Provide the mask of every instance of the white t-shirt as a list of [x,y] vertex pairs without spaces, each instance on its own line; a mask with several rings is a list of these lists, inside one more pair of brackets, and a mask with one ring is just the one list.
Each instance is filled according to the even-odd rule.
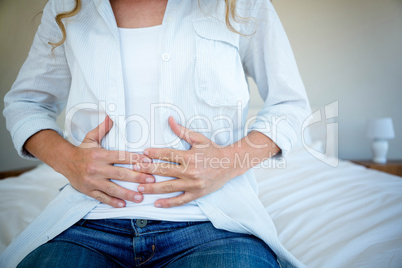
[[[142,153],[144,149],[151,147],[157,147],[161,148],[165,147],[162,132],[161,123],[156,109],[152,108],[155,104],[159,103],[159,83],[160,63],[161,57],[157,47],[159,34],[162,28],[162,25],[143,28],[119,28],[125,98],[127,143],[130,151],[135,152]],[[191,202],[182,206],[169,208],[156,208],[154,204],[156,200],[176,196],[183,192],[176,192],[167,194],[145,194],[142,203],[135,203],[130,201],[126,201],[126,207],[122,208],[114,208],[106,204],[102,203],[98,205],[83,218],[88,219],[97,219],[114,218],[127,219],[138,218],[159,220],[180,221],[203,221],[208,219],[195,202]],[[136,191],[139,184],[135,183],[116,180],[112,181],[128,189]],[[157,182],[175,179],[174,177],[166,177],[154,175]],[[118,165],[123,167],[132,169],[132,165]]]

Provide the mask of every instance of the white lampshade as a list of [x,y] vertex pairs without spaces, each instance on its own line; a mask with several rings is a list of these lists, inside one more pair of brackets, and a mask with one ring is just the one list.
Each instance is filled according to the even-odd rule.
[[367,128],[367,137],[373,139],[379,139],[384,140],[389,139],[393,139],[395,136],[392,120],[392,119],[388,117],[386,118],[381,118],[377,119],[369,120]]

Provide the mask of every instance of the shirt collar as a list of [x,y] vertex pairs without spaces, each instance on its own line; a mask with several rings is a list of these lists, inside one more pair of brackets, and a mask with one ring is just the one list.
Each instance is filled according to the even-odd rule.
[[97,9],[102,18],[103,18],[109,27],[113,34],[116,39],[118,39],[119,38],[118,33],[118,29],[115,17],[112,9],[109,0],[94,0]]

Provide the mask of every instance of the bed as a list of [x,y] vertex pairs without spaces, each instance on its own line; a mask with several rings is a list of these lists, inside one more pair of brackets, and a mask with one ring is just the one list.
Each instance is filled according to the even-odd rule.
[[[309,267],[402,267],[402,178],[366,168],[347,161],[340,161],[336,168],[310,155],[303,146],[299,145],[288,156],[284,162],[267,161],[254,169],[259,185],[259,196],[276,225],[281,242],[297,257]],[[34,169],[19,176],[0,180],[0,200],[1,220],[0,235],[1,239],[0,252],[34,219],[68,181],[43,163]]]

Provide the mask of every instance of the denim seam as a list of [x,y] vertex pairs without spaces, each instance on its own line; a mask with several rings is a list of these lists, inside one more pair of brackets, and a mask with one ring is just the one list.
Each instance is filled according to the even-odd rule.
[[120,227],[118,227],[104,223],[86,222],[89,224],[93,224],[101,227],[103,226],[108,227],[111,229],[122,231],[129,231],[127,232],[133,233],[133,230],[132,229],[128,229]]
[[187,226],[179,227],[174,227],[166,229],[160,230],[151,231],[147,231],[142,233],[136,233],[136,236],[138,236],[150,234],[165,232],[168,232],[177,230],[182,229],[184,228],[193,226],[204,223],[211,223],[208,221],[204,222],[204,221],[200,222],[187,222],[188,224]]
[[84,244],[76,243],[78,242],[69,239],[63,238],[57,238],[56,240],[52,240],[47,243],[63,242],[71,243],[79,246],[84,247],[101,255],[111,259],[112,260],[118,264],[123,267],[125,267],[125,265],[111,256],[103,253],[91,247]]
[[[91,222],[84,219],[84,222],[80,225],[83,226],[85,225],[83,224],[91,224],[102,227],[103,226],[107,228],[113,229],[119,231],[126,231],[130,233],[130,234],[134,234],[133,233],[138,236],[152,234],[157,233],[168,232],[192,226],[197,225],[198,222],[195,223],[187,222],[188,224],[187,226],[177,227],[173,227],[165,229],[160,230],[148,231],[140,233],[137,233],[136,230],[119,227],[114,226],[106,223],[101,223]],[[140,227],[137,228],[141,229]],[[90,228],[92,227],[87,227]]]
[[139,264],[140,266],[146,263],[152,259],[155,255],[155,246],[156,248],[155,243],[155,237],[153,237],[152,253],[150,257],[146,260],[143,262],[142,262]]
[[86,223],[86,219],[82,219],[79,221],[83,221],[79,224],[82,228],[85,223]]
[[181,229],[189,226],[183,226],[185,227],[173,228],[160,230],[148,231],[140,233],[136,233],[137,236],[147,235],[151,234],[155,234],[159,233],[168,232]]

